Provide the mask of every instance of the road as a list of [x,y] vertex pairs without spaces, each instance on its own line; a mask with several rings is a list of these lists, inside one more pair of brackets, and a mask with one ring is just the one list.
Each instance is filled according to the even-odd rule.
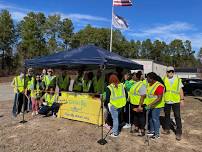
[[13,89],[10,85],[10,83],[0,83],[0,101],[4,101],[13,100],[14,96]]

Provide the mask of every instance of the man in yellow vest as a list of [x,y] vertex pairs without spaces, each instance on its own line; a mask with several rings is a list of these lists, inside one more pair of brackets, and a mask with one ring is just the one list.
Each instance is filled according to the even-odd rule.
[[70,79],[67,75],[66,71],[64,70],[66,69],[62,69],[62,71],[61,76],[60,74],[57,78],[57,86],[59,87],[59,91],[68,91],[68,90]]
[[112,74],[109,79],[109,84],[111,84],[107,86],[106,93],[106,97],[105,106],[108,105],[109,110],[112,116],[113,122],[112,134],[109,136],[114,137],[118,137],[119,133],[119,115],[121,108],[123,108],[126,104],[126,94],[125,89],[123,84],[119,82],[118,77],[114,74]]
[[43,79],[44,84],[46,89],[47,90],[49,86],[56,87],[56,77],[53,73],[53,69],[48,69],[47,71],[48,75],[45,75]]
[[[22,71],[21,71],[19,76],[14,77],[14,78],[11,84],[14,89],[15,96],[14,99],[13,107],[12,112],[13,116],[16,117],[18,113],[19,114],[21,112],[22,112],[23,101],[23,97],[25,92],[24,88],[24,75]],[[26,87],[25,85],[25,89]],[[25,84],[26,85],[26,82]]]
[[170,134],[170,125],[171,123],[170,119],[171,107],[174,113],[176,125],[177,126],[176,131],[176,140],[181,140],[182,130],[182,126],[180,112],[180,106],[183,106],[184,104],[184,94],[182,89],[183,85],[181,80],[174,72],[174,68],[170,66],[170,67],[167,68],[167,74],[163,79],[164,83],[166,87],[166,91],[164,95],[165,102],[165,106],[164,110],[165,114],[165,129],[163,133],[166,134]]
[[[134,131],[135,133],[139,133],[138,135],[140,136],[144,136],[145,134],[145,129],[144,131],[145,125],[145,111],[143,107],[144,107],[144,100],[146,97],[146,87],[142,81],[141,80],[141,75],[143,75],[139,72],[137,73],[133,73],[133,79],[135,82],[133,86],[131,88],[129,92],[129,96],[130,102],[132,105],[133,118],[133,122],[135,126],[135,130]],[[140,134],[139,132],[140,129]]]

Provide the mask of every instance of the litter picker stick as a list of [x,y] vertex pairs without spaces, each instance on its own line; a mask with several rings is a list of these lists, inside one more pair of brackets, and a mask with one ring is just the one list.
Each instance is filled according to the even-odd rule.
[[150,138],[148,134],[147,133],[149,129],[149,122],[148,124],[149,118],[148,120],[149,114],[149,110],[147,108],[146,113],[146,126],[145,124],[146,130],[145,128],[146,132],[145,139],[145,143],[148,143],[148,147],[149,145],[149,138]]

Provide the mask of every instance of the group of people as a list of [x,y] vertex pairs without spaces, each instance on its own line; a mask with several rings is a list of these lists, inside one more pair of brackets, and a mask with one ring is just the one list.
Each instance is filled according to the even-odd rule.
[[[170,114],[172,109],[174,113],[177,128],[176,129],[176,139],[181,141],[182,128],[180,112],[180,108],[184,103],[183,85],[180,78],[174,74],[174,68],[169,66],[165,77],[161,78],[156,74],[152,72],[147,74],[145,79],[141,71],[130,73],[122,74],[124,71],[117,68],[116,73],[108,73],[104,78],[102,73],[99,69],[95,72],[83,72],[83,70],[68,72],[63,68],[58,76],[54,75],[53,69],[43,69],[41,74],[38,73],[34,74],[33,69],[29,68],[25,76],[22,71],[21,73],[13,79],[12,85],[14,88],[15,96],[12,113],[15,117],[22,112],[32,111],[32,115],[42,114],[47,116],[51,115],[55,117],[59,108],[60,104],[57,102],[60,91],[72,91],[77,92],[103,94],[103,100],[107,113],[105,121],[106,122],[105,126],[112,127],[111,137],[118,137],[121,128],[129,128],[134,126],[133,132],[138,134],[139,136],[143,136],[146,134],[150,135],[152,139],[156,139],[160,138],[160,113],[164,108],[165,120],[164,134],[170,134]],[[148,117],[149,131],[145,132],[146,117]],[[55,91],[57,87],[59,91]]]
[[[13,79],[12,84],[14,88],[15,95],[13,107],[13,111],[12,112],[14,117],[23,112],[23,107],[26,112],[32,111],[32,116],[40,114],[47,115],[52,115],[55,117],[60,105],[56,102],[61,91],[70,91],[88,93],[95,93],[99,94],[104,91],[104,86],[100,70],[97,71],[95,77],[93,72],[83,72],[82,70],[78,71],[69,71],[69,73],[64,69],[61,70],[59,75],[54,75],[53,69],[43,69],[42,73],[34,73],[32,68],[29,68],[25,76],[22,70],[20,74]],[[25,99],[23,105],[23,98]],[[58,88],[58,91],[55,90]]]
[[[184,96],[182,88],[183,86],[181,79],[174,73],[174,68],[168,66],[166,76],[162,78],[155,73],[152,72],[147,74],[146,78],[144,78],[141,71],[136,72],[138,73],[126,74],[124,76],[124,80],[121,82],[117,74],[111,74],[109,78],[109,83],[105,91],[106,95],[105,100],[105,106],[107,113],[105,126],[108,128],[112,126],[112,133],[109,135],[112,137],[118,137],[120,132],[121,128],[131,128],[133,124],[135,129],[131,131],[135,133],[139,136],[143,136],[146,134],[155,140],[160,138],[160,116],[161,110],[164,110],[165,118],[164,130],[162,133],[167,135],[170,134],[171,121],[170,117],[171,109],[173,110],[176,124],[176,140],[181,140],[182,132],[182,126],[180,112],[180,107],[184,105]],[[148,132],[145,132],[146,118],[148,118]],[[125,125],[121,126],[124,121]]]

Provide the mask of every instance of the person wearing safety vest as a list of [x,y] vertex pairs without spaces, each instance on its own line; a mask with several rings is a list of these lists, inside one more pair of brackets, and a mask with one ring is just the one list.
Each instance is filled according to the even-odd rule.
[[82,92],[83,88],[83,72],[81,69],[79,72],[78,70],[78,75],[74,82],[73,87],[73,91],[78,92]]
[[139,72],[135,73],[133,73],[133,77],[132,77],[135,82],[135,83],[131,88],[128,95],[129,95],[129,99],[131,104],[132,104],[133,119],[133,123],[135,127],[134,131],[135,133],[139,133],[138,136],[144,136],[145,134],[145,119],[144,100],[146,97],[146,87],[142,81],[141,80],[141,75],[143,75]]
[[119,133],[119,115],[121,108],[123,108],[126,104],[126,96],[127,92],[126,92],[123,84],[119,82],[119,81],[118,77],[114,74],[112,74],[109,79],[109,84],[111,84],[107,86],[106,93],[106,98],[105,105],[106,107],[106,103],[107,104],[113,120],[113,124],[112,133],[109,135],[112,137],[118,137]]
[[56,113],[58,112],[60,104],[58,102],[57,104],[58,98],[58,94],[55,93],[55,88],[51,86],[50,86],[45,94],[42,96],[41,101],[45,101],[43,102],[43,106],[39,109],[39,114],[48,116],[51,115],[54,117],[56,117]]
[[102,92],[103,94],[104,88],[104,81],[102,77],[102,74],[100,70],[98,70],[96,75],[93,79],[93,84],[95,93],[101,94]]
[[[24,84],[24,73],[21,71],[19,76],[14,77],[14,78],[11,84],[14,89],[14,90],[15,95],[14,100],[13,106],[12,113],[15,118],[20,112],[22,112],[23,101],[24,91],[25,93]],[[26,87],[26,82],[25,84],[25,89]]]
[[32,110],[32,105],[31,98],[30,94],[31,96],[31,86],[33,82],[34,77],[33,76],[33,70],[34,69],[30,68],[29,67],[28,72],[26,76],[26,81],[27,85],[26,89],[25,94],[27,98],[26,99],[26,103],[25,101],[27,109],[26,107],[25,110],[30,111]]
[[147,80],[149,84],[147,88],[147,92],[145,102],[147,111],[148,109],[149,111],[149,130],[148,135],[151,136],[152,139],[156,139],[160,138],[160,112],[162,108],[163,108],[165,103],[164,104],[163,96],[165,89],[164,85],[161,83],[159,83],[163,81],[159,79],[161,79],[156,73],[152,72],[147,74]]
[[63,69],[62,74],[58,76],[57,77],[57,86],[59,87],[59,91],[68,91],[69,84],[70,82],[70,78],[68,77],[66,72],[65,69]]
[[44,89],[43,83],[42,82],[40,78],[40,75],[38,74],[37,73],[36,78],[35,76],[33,80],[30,89],[31,87],[31,93],[32,109],[32,116],[37,115],[38,115],[39,106],[40,102],[40,98],[42,97],[42,92]]
[[49,86],[54,87],[56,87],[56,77],[57,76],[53,75],[53,69],[48,69],[47,71],[48,75],[45,75],[43,78],[43,82],[47,91],[47,88],[48,90]]
[[165,129],[163,133],[166,134],[170,134],[170,126],[171,122],[170,119],[171,107],[173,109],[176,125],[176,140],[181,140],[182,130],[182,126],[180,112],[180,107],[183,106],[184,106],[184,94],[182,89],[183,85],[181,80],[174,72],[174,68],[172,67],[168,67],[167,70],[167,74],[163,79],[164,82],[166,87],[166,91],[164,95],[165,102],[165,106],[164,110],[165,114]]
[[[123,127],[123,129],[126,129],[131,127],[131,125],[129,121],[130,120],[129,116],[130,108],[129,102],[127,102],[125,107],[124,108],[122,112],[121,110],[121,114],[123,114],[123,121],[125,124]],[[124,82],[123,80],[124,86],[126,91],[129,92],[130,88],[134,85],[134,80],[133,80],[130,72],[126,72],[128,73],[124,74]]]
[[87,72],[89,73],[85,73],[83,81],[83,86],[82,89],[83,87],[83,92],[86,93],[94,93],[93,80],[93,72]]

